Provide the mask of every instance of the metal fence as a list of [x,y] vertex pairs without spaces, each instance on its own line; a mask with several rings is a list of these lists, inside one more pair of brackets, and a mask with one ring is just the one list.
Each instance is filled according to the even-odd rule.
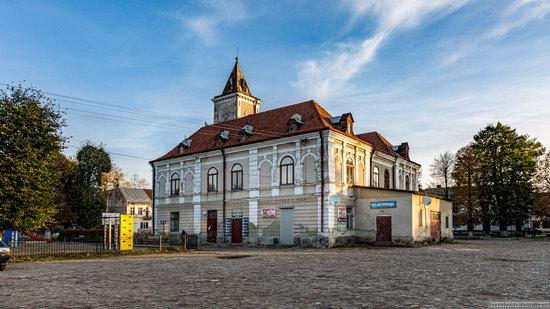
[[197,249],[199,244],[199,234],[190,234],[184,235],[170,234],[159,236],[161,235],[141,234],[134,234],[134,245],[140,247],[157,247],[155,248],[164,247],[181,247],[187,249]]
[[12,256],[16,258],[19,257],[38,257],[53,256],[73,254],[85,254],[107,252],[114,251],[114,249],[104,248],[103,238],[97,238],[93,239],[87,238],[88,239],[76,240],[55,240],[50,242],[31,240],[21,240],[18,245],[10,248]]

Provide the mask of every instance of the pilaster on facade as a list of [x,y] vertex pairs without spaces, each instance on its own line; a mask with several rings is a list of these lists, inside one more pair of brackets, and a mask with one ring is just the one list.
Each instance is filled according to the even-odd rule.
[[396,163],[398,162],[394,162],[393,169],[394,171],[393,176],[395,187],[394,189],[401,189],[400,180],[400,169],[398,164]]
[[200,234],[201,230],[201,221],[202,217],[201,208],[201,204],[194,204],[193,207],[194,207],[193,212],[194,219],[193,221],[194,233],[196,234]]
[[194,165],[193,189],[193,203],[197,204],[201,202],[201,162],[200,158],[195,160]]
[[301,158],[302,160],[302,153],[301,155],[302,149],[302,143],[300,140],[295,142],[295,157],[296,161],[295,166],[295,175],[294,184],[295,182],[294,190],[294,194],[297,195],[301,195],[304,193],[304,189],[302,185],[303,183],[303,169],[302,171],[303,164]]
[[249,152],[249,168],[248,166],[249,174],[249,198],[259,198],[259,184],[260,186],[259,180],[258,157],[258,149],[250,149]]
[[272,169],[272,177],[271,182],[272,190],[271,195],[274,196],[279,196],[279,190],[278,186],[279,182],[279,176],[280,172],[279,169],[278,156],[278,152],[277,154],[278,149],[277,145],[273,145],[275,146],[272,146],[272,160],[273,164]]
[[256,199],[252,200],[249,200],[249,221],[256,226],[257,226],[258,222],[258,200]]

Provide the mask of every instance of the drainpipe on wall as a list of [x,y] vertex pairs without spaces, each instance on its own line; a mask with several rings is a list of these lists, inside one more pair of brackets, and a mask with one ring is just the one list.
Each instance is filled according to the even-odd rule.
[[320,142],[321,146],[320,154],[321,166],[321,226],[320,230],[322,234],[324,231],[324,187],[325,182],[324,175],[324,142],[322,134],[322,131],[319,131]]
[[152,167],[152,178],[153,176],[152,185],[152,216],[151,214],[152,220],[152,230],[155,235],[156,233],[156,226],[155,221],[156,217],[155,204],[156,197],[155,193],[156,185],[155,178],[156,180],[155,169],[153,163],[149,163]]
[[223,193],[222,199],[223,217],[223,243],[226,243],[226,158],[224,149],[221,149],[222,159],[223,159],[222,172],[222,183],[223,189],[222,187]]

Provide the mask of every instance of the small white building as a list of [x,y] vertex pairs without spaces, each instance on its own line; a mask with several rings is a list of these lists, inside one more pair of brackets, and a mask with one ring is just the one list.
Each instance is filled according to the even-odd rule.
[[109,212],[132,215],[134,215],[134,232],[152,232],[152,215],[151,198],[149,197],[151,193],[151,189],[131,188],[118,187],[120,188],[108,190],[106,196],[107,207]]
[[422,205],[422,194],[417,191],[421,166],[409,159],[409,146],[406,142],[394,145],[377,132],[354,134],[354,119],[351,113],[333,116],[313,100],[260,112],[261,100],[252,95],[237,60],[221,95],[214,97],[214,124],[200,128],[161,157],[151,162],[153,169],[153,227],[155,232],[159,232],[161,220],[168,223],[171,234],[185,232],[199,234],[202,240],[210,243],[297,244],[305,246],[329,246],[363,241],[402,244],[452,238],[452,203],[433,197],[430,205]]

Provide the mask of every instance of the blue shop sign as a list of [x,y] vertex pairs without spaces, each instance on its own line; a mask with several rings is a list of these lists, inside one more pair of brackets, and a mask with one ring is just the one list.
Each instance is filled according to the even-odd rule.
[[370,207],[371,209],[390,208],[396,208],[397,206],[397,201],[382,201],[378,202],[370,202]]

